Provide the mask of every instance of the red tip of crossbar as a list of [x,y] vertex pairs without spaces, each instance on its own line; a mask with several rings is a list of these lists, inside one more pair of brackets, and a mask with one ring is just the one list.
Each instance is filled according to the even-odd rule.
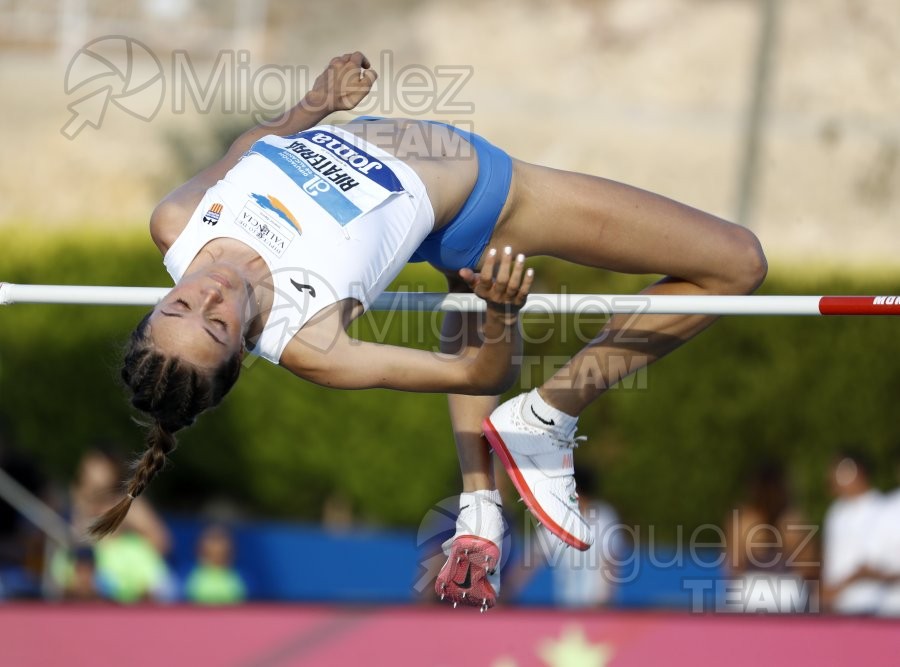
[[900,314],[900,296],[823,296],[819,302],[819,310],[822,315],[871,315]]

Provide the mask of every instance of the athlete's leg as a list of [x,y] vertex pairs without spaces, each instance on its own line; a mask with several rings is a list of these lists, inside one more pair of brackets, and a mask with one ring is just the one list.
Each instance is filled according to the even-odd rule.
[[[482,420],[497,407],[499,397],[448,394],[449,411],[460,464],[464,492],[496,488],[489,445],[483,437]],[[478,334],[478,314],[451,312],[445,315],[442,326],[440,348],[443,353],[456,354],[474,354],[480,346],[480,338]],[[452,293],[471,292],[462,278],[447,274],[448,290]]]
[[[497,407],[498,397],[449,394],[448,401],[463,483],[463,492],[460,497],[460,510],[454,536],[443,545],[448,558],[436,579],[435,590],[441,599],[454,605],[463,604],[480,606],[484,610],[494,606],[500,585],[499,565],[506,526],[502,513],[500,496],[496,489],[490,448],[482,432],[482,421]],[[480,345],[477,313],[450,313],[445,316],[441,334],[441,351],[446,353],[465,354],[475,353]],[[470,292],[464,281],[453,275],[447,274],[449,292]]]
[[[622,272],[663,274],[667,276],[643,291],[655,294],[742,294],[754,291],[764,278],[767,265],[756,237],[747,230],[657,195],[596,177],[559,171],[516,162],[508,211],[491,240],[492,246],[511,245],[527,255],[550,255],[581,264]],[[557,538],[579,549],[588,549],[593,538],[580,515],[575,487],[571,449],[577,445],[575,434],[577,416],[610,386],[676,348],[707,327],[715,318],[695,315],[624,315],[612,317],[600,334],[538,389],[501,404],[484,423],[486,436],[530,510]]]
[[[642,292],[648,294],[746,294],[755,290],[765,277],[766,263],[759,242],[749,230],[655,194],[597,177],[556,170],[516,161],[508,215],[491,240],[492,247],[511,245],[528,256],[550,255],[581,264],[626,273],[653,273],[667,276]],[[548,403],[571,415],[577,415],[594,399],[618,381],[671,351],[710,325],[715,317],[687,315],[623,315],[612,317],[600,334],[541,387],[540,392]]]

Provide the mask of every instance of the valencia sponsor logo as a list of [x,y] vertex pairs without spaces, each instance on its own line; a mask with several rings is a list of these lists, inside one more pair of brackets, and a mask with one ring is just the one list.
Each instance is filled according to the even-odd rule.
[[302,229],[297,219],[283,203],[273,195],[262,195],[251,192],[251,197],[262,207],[274,213],[287,223],[295,228],[298,232],[302,233]]
[[255,196],[248,200],[235,219],[237,226],[253,237],[273,255],[278,258],[282,257],[291,243],[299,234],[297,229],[289,222],[285,222],[280,215],[273,214],[271,210],[260,205]]

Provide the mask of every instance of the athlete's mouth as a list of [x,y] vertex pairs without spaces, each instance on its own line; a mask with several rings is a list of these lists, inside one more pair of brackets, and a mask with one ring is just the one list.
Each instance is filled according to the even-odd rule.
[[232,283],[225,277],[217,273],[213,273],[208,275],[212,280],[229,289],[233,289]]

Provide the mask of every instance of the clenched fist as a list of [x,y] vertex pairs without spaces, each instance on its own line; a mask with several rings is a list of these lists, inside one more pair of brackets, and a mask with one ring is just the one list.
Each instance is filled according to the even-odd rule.
[[378,76],[376,72],[372,69],[368,60],[360,51],[333,58],[326,69],[316,79],[312,88],[305,97],[303,103],[309,109],[330,113],[336,111],[353,109],[367,96]]

